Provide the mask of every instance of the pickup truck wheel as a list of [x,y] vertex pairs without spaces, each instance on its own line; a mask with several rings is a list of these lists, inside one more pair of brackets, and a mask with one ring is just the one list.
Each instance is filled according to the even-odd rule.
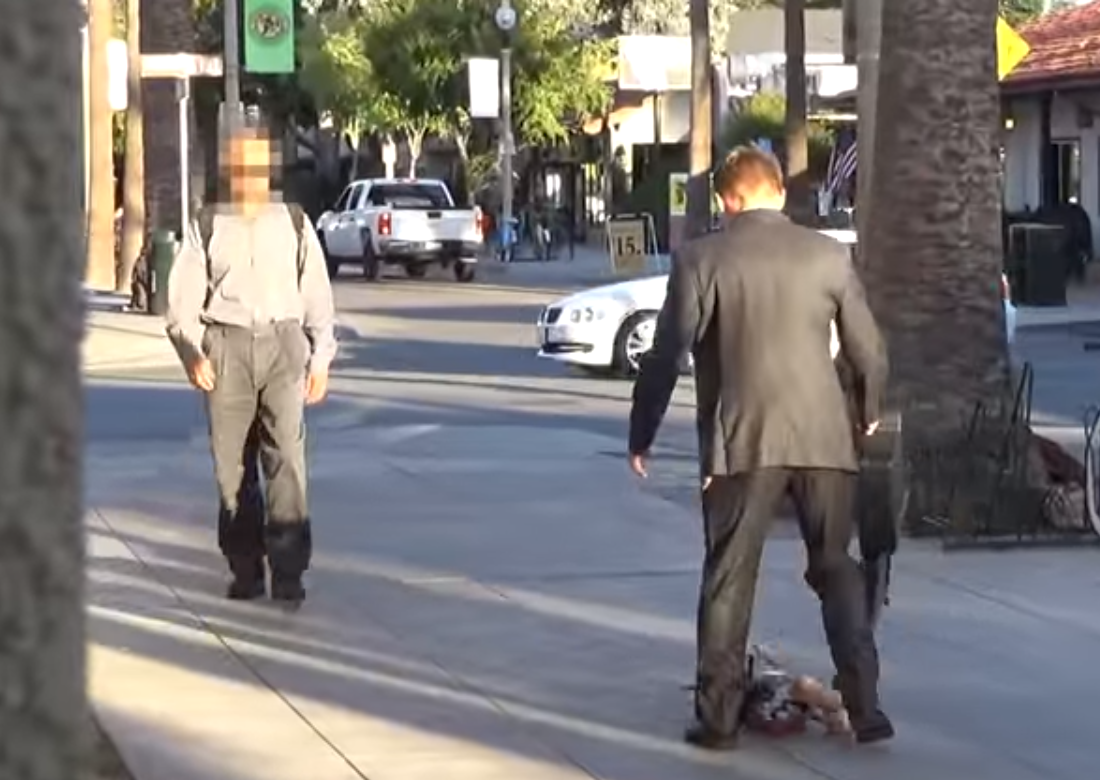
[[381,262],[374,253],[372,248],[369,245],[364,251],[362,262],[363,276],[366,281],[371,282],[378,281],[381,275]]
[[476,264],[463,262],[455,262],[453,268],[455,279],[461,283],[468,283],[473,281],[476,276]]
[[422,263],[411,263],[405,266],[405,271],[407,276],[412,279],[421,279],[425,277],[427,272],[427,265]]

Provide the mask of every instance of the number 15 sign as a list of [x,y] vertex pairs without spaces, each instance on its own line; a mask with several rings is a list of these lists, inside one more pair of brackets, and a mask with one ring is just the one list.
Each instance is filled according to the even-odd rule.
[[613,272],[624,275],[645,273],[648,269],[650,256],[654,254],[652,245],[655,240],[652,224],[652,219],[647,213],[615,216],[607,222],[607,230],[608,248]]

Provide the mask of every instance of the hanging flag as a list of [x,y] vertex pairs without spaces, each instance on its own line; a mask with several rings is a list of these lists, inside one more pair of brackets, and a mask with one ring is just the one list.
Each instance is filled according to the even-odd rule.
[[830,168],[827,173],[825,185],[825,189],[831,196],[835,196],[844,185],[856,174],[858,161],[857,140],[853,137],[841,150],[840,140],[834,148]]
[[244,51],[244,68],[247,72],[262,74],[278,74],[293,73],[295,69],[294,0],[244,0],[243,7]]

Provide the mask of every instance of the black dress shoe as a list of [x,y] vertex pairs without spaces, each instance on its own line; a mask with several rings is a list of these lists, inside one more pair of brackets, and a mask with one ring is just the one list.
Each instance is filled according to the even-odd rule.
[[729,734],[723,734],[715,732],[700,724],[696,724],[687,730],[684,735],[685,742],[692,745],[706,750],[717,751],[730,751],[737,748],[739,737],[737,733]]
[[853,723],[857,744],[869,744],[889,740],[895,736],[895,731],[889,718],[880,710],[867,720]]
[[230,584],[227,590],[227,598],[231,600],[240,601],[248,601],[262,598],[266,592],[265,584],[263,580],[242,580],[234,579]]
[[264,563],[262,558],[247,558],[242,556],[229,558],[230,569],[233,575],[233,579],[228,588],[226,596],[231,600],[242,601],[254,600],[264,596],[266,592]]
[[273,600],[284,603],[286,606],[296,608],[305,600],[306,591],[300,578],[286,578],[274,576],[272,581],[271,596]]

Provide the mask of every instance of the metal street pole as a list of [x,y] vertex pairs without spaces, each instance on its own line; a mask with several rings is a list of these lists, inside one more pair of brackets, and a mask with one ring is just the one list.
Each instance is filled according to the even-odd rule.
[[510,46],[503,48],[501,55],[501,114],[502,136],[501,185],[502,221],[504,225],[510,225],[513,217],[514,205],[513,159],[514,151],[514,139],[512,121],[511,70],[512,51]]
[[178,104],[180,165],[179,169],[181,238],[186,227],[190,222],[190,180],[191,170],[190,113],[191,85],[189,76],[176,80]]
[[230,128],[238,125],[243,113],[241,103],[239,33],[240,0],[224,0],[223,29],[224,47],[223,51],[224,87],[225,91],[223,119]]
[[[500,84],[502,145],[501,154],[501,228],[506,230],[501,234],[512,237],[513,201],[513,174],[514,136],[512,122],[512,95],[511,91],[512,69],[512,60],[511,37],[517,21],[516,13],[511,4],[511,0],[502,0],[495,14],[495,22],[506,38],[501,53]],[[510,257],[510,247],[505,246],[504,257]]]

